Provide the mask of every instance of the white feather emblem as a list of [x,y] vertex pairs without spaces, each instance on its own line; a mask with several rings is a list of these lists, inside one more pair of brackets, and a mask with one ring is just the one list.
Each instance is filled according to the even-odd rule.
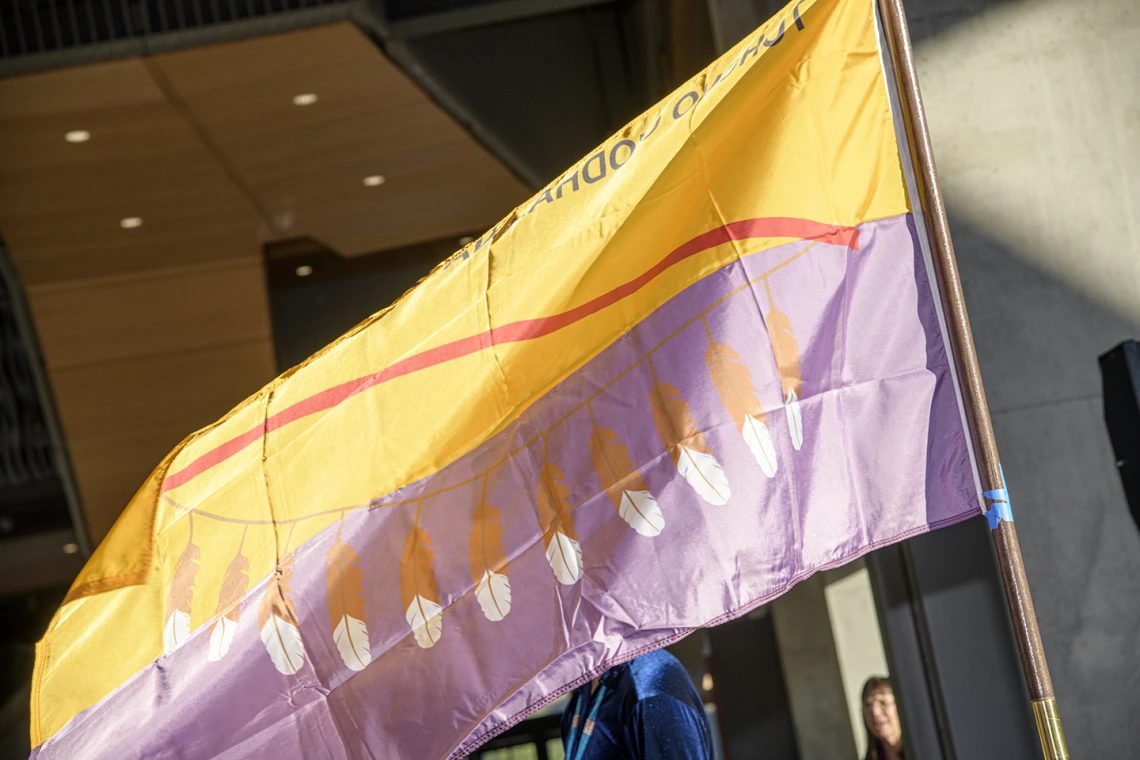
[[190,620],[189,615],[181,610],[173,610],[169,616],[164,631],[164,654],[170,654],[188,638],[190,631]]
[[718,343],[714,338],[709,324],[705,319],[704,324],[710,345],[706,353],[706,364],[722,404],[741,434],[753,456],[767,477],[774,477],[777,470],[776,450],[769,431],[765,415],[749,369],[737,352],[726,344]]
[[279,672],[288,675],[296,674],[304,663],[304,647],[290,589],[293,559],[291,552],[279,559],[276,573],[268,580],[259,611],[259,628],[262,641],[274,665]]
[[539,523],[542,530],[546,557],[558,582],[567,585],[572,585],[582,578],[583,570],[582,552],[575,529],[570,502],[570,493],[561,469],[547,458],[541,470],[537,501]]
[[166,621],[163,631],[164,654],[170,654],[190,636],[190,617],[195,581],[199,564],[200,554],[199,548],[193,541],[192,522],[190,528],[191,534],[184,550],[180,555],[175,565],[167,595],[166,608]]
[[560,531],[554,531],[546,550],[546,556],[557,580],[564,585],[572,585],[582,578],[582,552],[578,541],[569,537]]
[[476,598],[488,620],[495,622],[503,620],[511,610],[511,592],[507,559],[503,544],[503,531],[499,511],[486,500],[486,479],[480,504],[473,516],[470,544],[469,561]]
[[[799,396],[802,391],[802,370],[797,343],[789,317],[775,307],[769,287],[768,294],[770,309],[766,319],[773,352],[784,393],[785,411],[794,449],[799,450],[803,443],[803,432]],[[768,280],[764,281],[768,288]]]
[[340,538],[339,534],[328,552],[326,578],[330,623],[334,641],[345,665],[353,671],[362,671],[371,661],[370,646],[367,629],[363,587],[363,573],[358,554]]
[[795,389],[789,388],[787,392],[787,397],[785,401],[785,411],[794,449],[799,450],[803,443],[802,417],[800,405]]
[[494,622],[500,621],[509,613],[511,604],[511,589],[508,576],[504,574],[485,571],[475,588],[476,597],[487,619]]
[[208,660],[212,662],[220,661],[228,652],[231,646],[238,624],[226,617],[220,617],[211,628],[208,651]]
[[276,669],[283,674],[290,675],[297,673],[304,662],[304,649],[300,632],[297,626],[280,618],[272,613],[262,626],[260,633],[263,642]]
[[639,534],[648,537],[653,537],[660,534],[665,524],[664,516],[657,502],[650,492],[646,491],[623,491],[618,514]]
[[639,470],[632,461],[628,450],[615,431],[598,426],[591,406],[589,410],[593,429],[590,445],[591,455],[600,484],[621,518],[640,535],[650,537],[660,535],[665,523],[664,516]]
[[725,505],[730,495],[727,477],[714,455],[681,445],[676,465],[680,474],[706,502],[715,505]]
[[235,635],[240,617],[242,598],[247,590],[249,565],[248,560],[242,553],[240,544],[238,553],[227,569],[223,578],[217,610],[218,617],[211,627],[207,657],[210,662],[219,661],[228,653]]
[[405,542],[401,563],[401,598],[405,608],[406,620],[412,631],[416,642],[421,648],[430,648],[441,639],[442,631],[442,605],[433,569],[434,554],[429,534],[419,526],[417,521]]
[[367,628],[364,621],[345,615],[333,632],[333,638],[339,652],[346,666],[354,671],[362,671],[371,662],[371,658]]
[[416,642],[422,648],[430,648],[441,639],[442,631],[442,606],[421,596],[416,596],[406,610],[406,620],[412,630]]
[[768,426],[751,415],[747,415],[743,429],[743,436],[746,443],[765,475],[770,478],[774,477],[777,471],[776,451]]
[[[662,444],[682,476],[706,502],[715,505],[725,505],[730,495],[727,478],[691,413],[689,406],[675,386],[655,380],[650,397],[651,412]],[[651,362],[650,366],[656,379],[656,373]]]

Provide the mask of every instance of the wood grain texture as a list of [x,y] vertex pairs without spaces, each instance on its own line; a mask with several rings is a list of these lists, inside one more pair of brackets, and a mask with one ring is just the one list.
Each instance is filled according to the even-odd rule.
[[234,261],[216,262],[194,267],[149,270],[108,278],[41,284],[28,289],[28,298],[35,316],[41,349],[49,371],[84,365],[207,348],[223,342],[233,344],[271,341],[272,336],[261,262],[252,257]]
[[[0,229],[25,285],[98,276],[157,267],[256,256],[259,221],[240,189],[233,184],[137,58],[0,81]],[[92,133],[91,141],[75,145],[64,142],[65,132],[82,128]],[[118,221],[128,216],[140,216],[145,222],[139,229],[123,230]]]

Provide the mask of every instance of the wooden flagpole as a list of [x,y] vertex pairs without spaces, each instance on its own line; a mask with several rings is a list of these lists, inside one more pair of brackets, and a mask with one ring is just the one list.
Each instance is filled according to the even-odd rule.
[[1045,760],[1067,760],[1069,756],[1011,511],[965,303],[945,209],[939,186],[902,0],[877,0],[895,71],[929,237],[964,392],[974,447],[979,459],[983,487],[993,512],[1002,517],[991,531],[1019,653]]

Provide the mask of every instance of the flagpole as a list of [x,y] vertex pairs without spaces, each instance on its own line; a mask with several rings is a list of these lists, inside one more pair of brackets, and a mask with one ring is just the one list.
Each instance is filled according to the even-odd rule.
[[891,53],[916,172],[924,214],[949,327],[969,413],[974,446],[980,461],[981,480],[998,523],[991,531],[1018,649],[1044,755],[1047,760],[1069,759],[1068,752],[1011,511],[965,303],[945,209],[939,186],[902,0],[877,0]]

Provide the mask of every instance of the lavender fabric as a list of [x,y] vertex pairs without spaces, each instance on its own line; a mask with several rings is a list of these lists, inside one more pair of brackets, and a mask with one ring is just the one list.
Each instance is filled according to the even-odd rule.
[[[512,596],[511,612],[499,623],[487,620],[475,598],[467,555],[471,513],[479,501],[475,483],[423,501],[420,524],[432,537],[443,612],[443,636],[430,650],[417,647],[403,614],[397,573],[402,545],[413,523],[414,503],[348,513],[341,537],[357,550],[364,574],[372,663],[358,674],[345,668],[328,631],[324,559],[337,533],[336,525],[295,550],[293,588],[307,657],[301,671],[289,677],[276,671],[259,637],[256,612],[264,580],[248,594],[231,651],[222,663],[207,662],[208,626],[200,626],[182,647],[158,659],[39,748],[40,758],[326,758],[432,760],[457,757],[606,668],[758,607],[820,569],[836,566],[883,545],[982,513],[977,482],[933,295],[909,215],[863,224],[858,249],[799,241],[741,258],[688,287],[529,408],[518,420],[469,455],[390,497],[411,498],[467,479],[532,440],[490,479],[488,498],[501,511]],[[727,504],[714,506],[699,498],[666,452],[648,407],[653,374],[679,390],[732,487]],[[662,510],[665,527],[656,537],[641,536],[626,524],[599,485],[590,456],[591,409],[599,424],[618,433]],[[747,366],[764,407],[779,466],[774,478],[765,476],[713,387],[705,359],[710,337],[733,348]],[[583,578],[571,586],[556,582],[546,555],[534,504],[544,455],[565,473],[584,565]],[[802,368],[803,445],[795,451],[784,411],[784,394],[765,323],[771,291],[794,329]]]

